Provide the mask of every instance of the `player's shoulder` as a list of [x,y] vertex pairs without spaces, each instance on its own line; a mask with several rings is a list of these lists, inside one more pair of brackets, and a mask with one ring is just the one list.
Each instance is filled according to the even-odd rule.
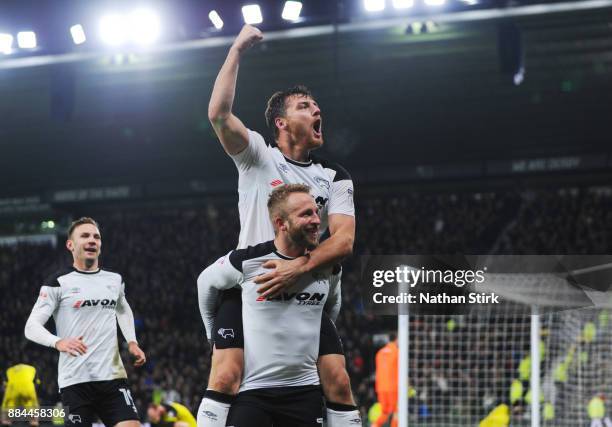
[[350,180],[352,179],[348,171],[342,166],[339,163],[331,161],[317,155],[311,155],[311,159],[313,164],[317,164],[324,168],[332,177],[333,182],[344,180]]
[[243,262],[252,259],[263,257],[270,254],[275,252],[275,247],[273,241],[268,241],[242,249],[237,249],[229,253],[229,259],[232,265],[236,269],[241,272],[243,271]]
[[262,135],[258,132],[254,130],[250,129],[248,129],[249,139],[249,144],[255,144],[261,146],[262,148],[269,149],[273,149],[277,148],[275,143],[271,143]]
[[119,279],[122,283],[123,281],[123,274],[122,274],[117,270],[111,267],[110,268],[105,266],[104,268],[100,268],[100,273],[116,279]]
[[70,266],[71,267],[63,267],[56,270],[45,278],[43,282],[43,286],[54,287],[61,287],[60,279],[74,272],[74,268]]

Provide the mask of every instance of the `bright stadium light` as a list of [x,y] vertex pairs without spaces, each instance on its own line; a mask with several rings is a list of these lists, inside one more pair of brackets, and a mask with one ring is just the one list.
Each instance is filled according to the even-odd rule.
[[414,6],[414,0],[393,0],[393,4],[394,8],[398,10],[410,8]]
[[385,9],[385,0],[364,0],[364,7],[366,11],[371,12],[376,12],[381,11]]
[[74,44],[78,45],[84,43],[86,40],[86,38],[83,26],[80,24],[76,24],[76,25],[71,26],[70,31]]
[[247,5],[242,7],[242,12],[245,24],[258,24],[264,21],[263,19],[260,7],[256,3],[251,5]]
[[219,30],[223,28],[224,23],[217,11],[214,10],[210,12],[208,16],[210,20],[213,24],[215,28]]
[[130,14],[128,20],[130,40],[138,44],[145,45],[154,43],[159,37],[161,30],[160,20],[158,15],[154,11],[147,9],[137,9]]
[[7,55],[11,53],[12,52],[13,36],[10,34],[6,34],[0,33],[0,53],[6,54]]
[[446,0],[424,0],[425,4],[429,6],[440,6],[444,5]]
[[286,1],[281,15],[284,20],[293,21],[298,21],[302,7],[302,3],[298,1]]
[[19,48],[24,49],[31,49],[36,48],[37,44],[36,39],[36,34],[31,31],[22,31],[17,34],[17,40]]
[[109,45],[117,46],[125,42],[127,37],[127,23],[124,16],[117,14],[110,14],[102,17],[100,21],[100,35],[102,40]]

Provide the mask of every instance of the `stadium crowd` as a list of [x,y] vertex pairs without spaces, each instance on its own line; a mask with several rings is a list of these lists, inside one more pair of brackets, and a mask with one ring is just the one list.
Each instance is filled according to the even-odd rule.
[[[365,312],[359,289],[359,256],[364,254],[471,253],[609,253],[612,231],[607,225],[612,219],[612,188],[566,188],[482,193],[417,193],[388,196],[363,194],[357,201],[357,241],[353,257],[345,263],[343,282],[343,307],[337,324],[344,343],[348,368],[356,398],[364,415],[376,398],[373,388],[375,348],[372,337],[389,329],[386,319]],[[195,279],[203,268],[236,245],[239,227],[237,209],[230,202],[211,202],[202,207],[163,210],[119,209],[112,212],[74,212],[93,216],[100,222],[102,234],[102,265],[122,273],[126,282],[126,293],[135,315],[137,336],[148,360],[144,368],[132,369],[125,347],[123,356],[135,401],[143,418],[155,390],[163,390],[167,399],[179,401],[195,412],[205,387],[209,369],[210,355],[197,305]],[[27,341],[23,335],[24,325],[44,278],[71,260],[61,242],[57,247],[45,245],[0,246],[0,289],[5,296],[0,303],[0,358],[2,371],[17,363],[29,363],[37,367],[41,383],[38,394],[42,404],[53,405],[59,400],[56,382],[57,353]],[[431,357],[427,363],[416,366],[421,377],[435,378],[436,387],[423,396],[424,384],[415,379],[414,386],[425,400],[452,399],[448,391],[468,382],[489,380],[493,377],[471,378],[455,373],[467,371],[469,363],[490,364],[496,356],[483,350],[485,356],[451,363]],[[450,331],[442,321],[439,329],[422,333],[414,343],[414,348],[429,348],[432,354],[444,349],[443,334]],[[516,360],[494,360],[500,364],[513,364]]]

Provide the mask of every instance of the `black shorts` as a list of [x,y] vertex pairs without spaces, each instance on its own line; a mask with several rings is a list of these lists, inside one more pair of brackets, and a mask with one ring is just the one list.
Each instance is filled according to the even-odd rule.
[[[218,349],[239,348],[244,348],[242,313],[241,289],[237,288],[233,288],[222,292],[220,303],[216,312],[212,333],[211,334],[213,343]],[[328,354],[337,354],[344,355],[341,339],[333,322],[327,313],[323,312],[321,323],[319,354],[321,356]]]
[[323,412],[322,393],[319,386],[300,386],[298,387],[285,387],[250,390],[239,393],[229,412],[226,424],[235,427],[323,427]]
[[127,380],[123,379],[106,381],[99,381],[76,384],[61,389],[61,398],[63,406],[68,408],[64,425],[68,427],[82,427],[91,426],[98,416],[105,426],[111,427],[122,421],[131,420],[139,420],[139,416],[128,386]]

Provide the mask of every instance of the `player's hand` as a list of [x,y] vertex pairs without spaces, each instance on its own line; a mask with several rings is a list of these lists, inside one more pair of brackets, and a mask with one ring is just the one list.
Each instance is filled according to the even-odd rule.
[[264,263],[262,267],[266,268],[273,269],[271,272],[260,275],[255,278],[254,282],[259,285],[258,291],[263,298],[276,296],[280,291],[296,282],[297,279],[306,272],[304,267],[308,261],[307,257],[303,256],[292,260],[270,260]]
[[232,47],[240,53],[242,53],[250,48],[254,45],[263,40],[263,33],[257,28],[248,24],[244,25],[238,36],[236,38],[234,42]]
[[134,357],[135,357],[134,365],[135,367],[139,367],[145,364],[146,362],[146,358],[145,354],[140,348],[137,343],[132,341],[128,345],[128,350],[130,354]]
[[83,336],[76,338],[64,338],[59,340],[55,345],[56,349],[61,352],[65,352],[75,357],[86,353],[87,351],[87,347],[83,341]]

